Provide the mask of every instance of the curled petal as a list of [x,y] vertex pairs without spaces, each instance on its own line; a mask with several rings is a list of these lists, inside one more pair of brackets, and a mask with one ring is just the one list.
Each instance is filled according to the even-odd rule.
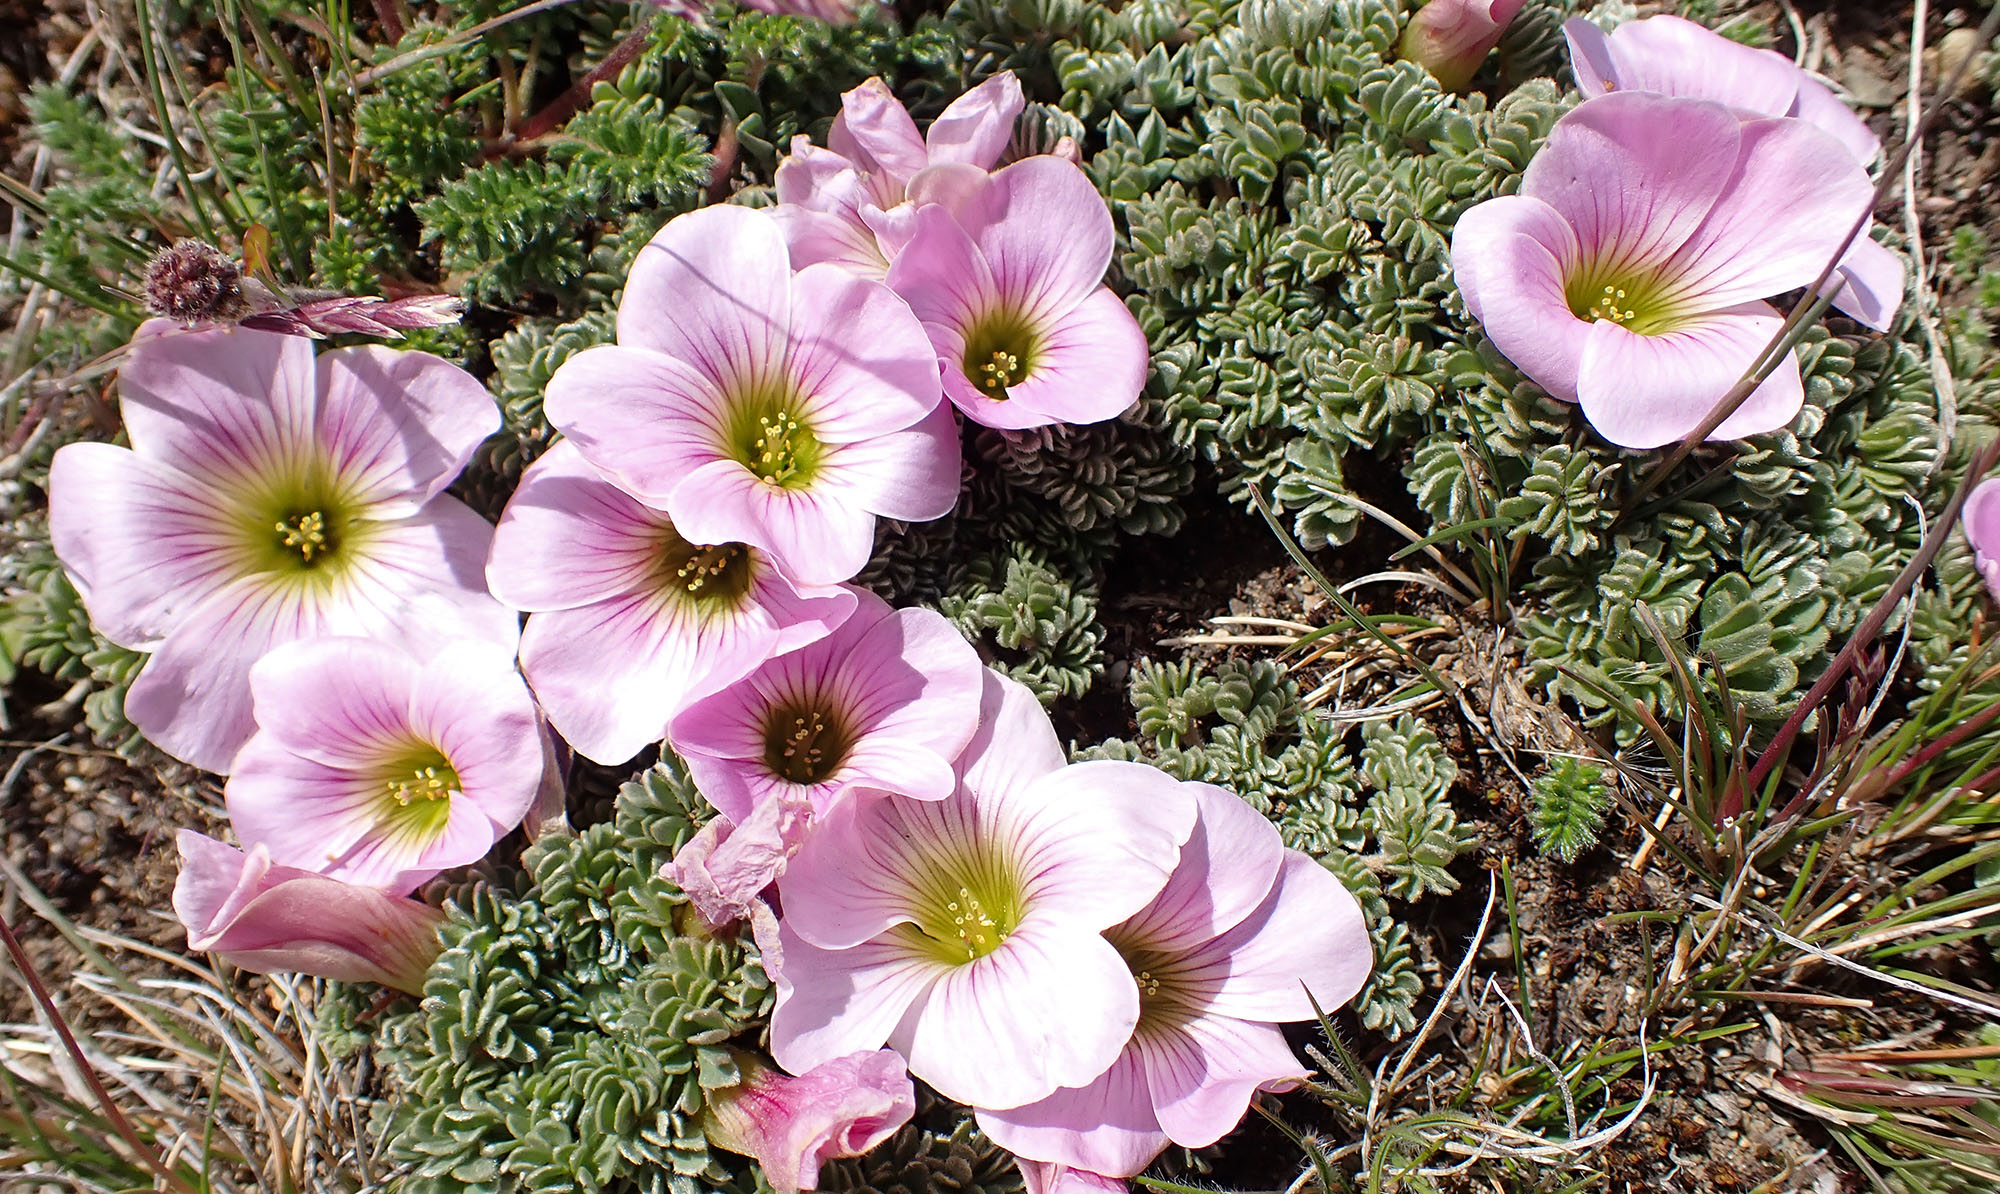
[[828,1159],[861,1156],[894,1133],[915,1114],[915,1093],[902,1058],[887,1049],[837,1057],[794,1078],[771,1070],[746,1054],[736,1054],[743,1080],[737,1085],[710,1092],[703,1122],[712,1145],[756,1158],[776,1194],[815,1189],[821,1164]]
[[1539,200],[1517,195],[1497,198],[1469,209],[1454,228],[1451,249],[1451,266],[1472,311],[1500,351],[1553,396],[1575,402],[1578,375],[1589,326],[1570,311],[1563,281],[1582,258],[1575,233],[1554,209]]
[[879,77],[872,77],[842,96],[842,110],[828,134],[829,149],[853,162],[863,173],[881,180],[877,185],[880,206],[888,206],[899,199],[906,182],[929,163],[929,151],[906,109]]
[[1990,478],[1980,482],[1964,504],[1961,519],[1964,535],[1973,552],[1976,567],[1996,600],[2000,600],[2000,478]]
[[1834,277],[1839,286],[1832,304],[1859,322],[1878,331],[1887,329],[1903,299],[1906,282],[1904,257],[1864,234],[1856,239],[1842,259]]
[[685,891],[708,924],[719,927],[750,918],[759,895],[785,872],[786,865],[815,824],[811,801],[792,796],[763,801],[752,809],[748,820],[740,827],[721,815],[708,822],[665,866],[661,875]]
[[1136,1044],[1163,1131],[1183,1147],[1205,1147],[1237,1127],[1257,1089],[1304,1078],[1308,1070],[1292,1053],[1281,1030],[1271,1023],[1253,1023],[1212,1015],[1197,1018],[1178,1030],[1143,1036]]
[[1015,121],[1026,105],[1021,85],[1012,71],[1003,71],[982,82],[952,102],[930,127],[925,136],[929,163],[965,163],[983,170],[991,169],[1010,141]]
[[1007,1110],[980,1109],[976,1115],[981,1128],[994,1142],[1022,1157],[1119,1179],[1141,1172],[1170,1142],[1161,1127],[1138,1052],[1129,1046],[1105,1074],[1085,1086],[1058,1090],[1043,1100]]
[[216,953],[240,968],[260,973],[292,971],[346,982],[374,982],[420,995],[425,972],[442,948],[437,933],[445,918],[437,909],[369,887],[353,885],[292,868],[273,866],[261,846],[245,852],[188,829],[178,836],[183,867],[172,897],[175,911],[188,932],[190,949]]

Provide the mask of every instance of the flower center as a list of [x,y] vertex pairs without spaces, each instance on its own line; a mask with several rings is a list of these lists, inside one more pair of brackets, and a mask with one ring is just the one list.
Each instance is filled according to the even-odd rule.
[[680,595],[699,607],[733,609],[739,606],[755,580],[757,559],[748,545],[736,542],[708,545],[690,544],[670,528],[663,528],[657,580],[663,588]]
[[904,939],[925,955],[954,966],[974,962],[997,951],[1019,925],[1023,914],[1021,890],[1009,867],[988,852],[982,851],[940,860],[911,877],[916,882],[912,921],[897,928]]
[[382,794],[375,808],[385,837],[424,845],[436,840],[443,832],[450,819],[453,795],[462,791],[462,781],[452,763],[436,748],[422,744],[413,745],[388,760],[379,773]]
[[1107,939],[1118,950],[1134,977],[1140,996],[1139,1029],[1157,1029],[1177,1026],[1185,1021],[1194,1002],[1182,979],[1180,966],[1175,956],[1131,939],[1117,928],[1106,934]]
[[755,392],[741,399],[727,430],[725,451],[767,484],[784,489],[802,489],[810,484],[817,472],[825,449],[800,409],[797,397],[778,391]]
[[1681,313],[1658,276],[1647,272],[1613,271],[1591,268],[1565,281],[1565,299],[1573,315],[1585,321],[1609,321],[1640,335],[1657,335],[1673,330],[1681,321]]
[[818,784],[831,777],[845,761],[853,743],[853,734],[840,718],[809,700],[781,705],[770,710],[764,727],[765,761],[772,771],[785,780],[802,785]]
[[991,399],[1004,401],[1008,398],[1010,388],[1025,381],[1034,368],[1040,354],[1039,339],[1025,316],[1010,311],[988,316],[971,327],[966,336],[962,367],[966,376],[977,389]]
[[312,567],[316,554],[324,556],[333,545],[325,514],[321,511],[315,510],[282,519],[274,524],[274,529],[278,534],[281,549],[289,549],[299,553],[303,566]]

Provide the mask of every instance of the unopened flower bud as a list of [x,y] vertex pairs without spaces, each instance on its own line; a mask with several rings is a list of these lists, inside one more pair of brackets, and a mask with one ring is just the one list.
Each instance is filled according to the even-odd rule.
[[148,309],[156,314],[189,325],[211,320],[228,320],[241,314],[247,307],[241,285],[241,273],[236,263],[214,246],[198,239],[183,239],[162,250],[148,263],[145,279],[145,298]]
[[1411,17],[1397,48],[1400,56],[1424,65],[1447,90],[1463,90],[1526,0],[1430,0]]

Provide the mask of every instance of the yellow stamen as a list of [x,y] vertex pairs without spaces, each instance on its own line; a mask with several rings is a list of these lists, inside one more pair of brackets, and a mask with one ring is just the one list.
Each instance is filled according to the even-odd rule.
[[994,952],[1006,939],[1008,934],[983,908],[977,897],[964,885],[958,888],[958,899],[947,903],[947,907],[958,937],[965,947],[968,962]]
[[299,552],[304,562],[311,563],[316,553],[323,553],[328,549],[329,543],[324,515],[318,510],[276,522],[272,528],[280,534],[282,546]]
[[780,412],[775,415],[760,417],[758,421],[760,430],[752,446],[754,457],[753,469],[764,479],[774,484],[783,485],[797,475],[801,467],[794,438],[804,429],[804,424],[789,412]]
[[451,793],[459,789],[459,777],[449,768],[431,765],[414,769],[409,778],[391,778],[386,783],[388,794],[400,807],[407,807],[418,800],[431,801],[448,799]]
[[980,390],[996,400],[1007,400],[1010,386],[1022,380],[1024,372],[1020,356],[1004,349],[996,348],[988,362],[980,366],[975,384]]
[[1638,317],[1636,308],[1629,306],[1621,309],[1619,303],[1627,298],[1627,289],[1611,285],[1605,285],[1597,301],[1588,308],[1588,316],[1592,319],[1603,319],[1625,326]]

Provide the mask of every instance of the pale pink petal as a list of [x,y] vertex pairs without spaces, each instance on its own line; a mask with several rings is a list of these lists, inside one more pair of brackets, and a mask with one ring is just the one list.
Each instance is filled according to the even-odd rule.
[[1831,261],[1847,234],[1871,204],[1873,187],[1863,170],[1833,137],[1799,120],[1762,118],[1741,124],[1741,156],[1728,184],[1701,225],[1673,255],[1666,280],[1669,292],[1704,310],[1714,310],[1810,284]]
[[1496,347],[1527,375],[1558,399],[1576,401],[1576,380],[1591,324],[1577,318],[1569,308],[1564,281],[1582,259],[1574,233],[1554,209],[1536,199],[1505,195],[1470,208],[1455,225],[1451,247],[1451,267],[1471,309]]
[[[1559,121],[1524,173],[1519,195],[1547,203],[1568,224],[1590,263],[1604,269],[1641,269],[1662,264],[1701,226],[1734,177],[1741,137],[1737,115],[1717,104],[1634,91],[1617,91],[1585,102]],[[1482,313],[1496,304],[1482,277],[1478,294]],[[1461,234],[1454,232],[1454,263]]]
[[375,517],[405,515],[438,494],[458,476],[480,443],[501,426],[500,411],[490,393],[464,369],[433,355],[370,345],[331,350],[317,359],[318,413],[315,430],[317,452],[326,454],[359,500],[373,504]]
[[[1781,325],[1781,316],[1765,303],[1749,303],[1726,310],[1685,318],[1671,331],[1655,336],[1638,335],[1614,323],[1599,321],[1592,326],[1581,363],[1578,388],[1580,405],[1593,428],[1612,443],[1631,448],[1651,448],[1674,442],[1689,434],[1750,366]],[[1796,356],[1789,352],[1777,368],[1709,438],[1732,439],[1777,430],[1789,424],[1804,403]]]
[[1608,38],[1617,88],[1710,100],[1758,117],[1789,115],[1803,75],[1791,61],[1773,52],[1751,48],[1683,18],[1666,16],[1623,23]]
[[1795,116],[1821,129],[1838,139],[1858,164],[1866,168],[1880,153],[1880,140],[1861,118],[1821,82],[1803,74],[1799,79],[1796,99],[1790,111],[1770,114]]
[[[967,410],[968,416],[983,422],[982,413],[993,406],[1016,407],[1035,412],[1043,423],[1087,424],[1116,417],[1137,402],[1148,372],[1149,344],[1135,317],[1111,289],[1101,286],[1068,311],[1048,318],[1042,325],[1039,352],[1025,379],[1008,389],[1008,400]],[[956,361],[946,360],[945,369],[959,368]],[[1006,426],[1033,426],[1008,420]]]
[[[1124,1049],[1138,1016],[1138,989],[1122,958],[1101,936],[1072,922],[1052,917],[1022,924],[991,954],[944,972],[887,1041],[909,1060],[911,1072],[949,1099],[982,1108],[1008,1108],[1045,1098],[1061,1087],[1087,1084],[1106,1071]],[[794,984],[803,991],[807,981],[796,972],[797,959],[787,954]]]
[[[409,723],[419,738],[438,747],[461,778],[466,805],[487,821],[487,846],[520,824],[537,794],[545,769],[544,746],[534,700],[513,665],[513,652],[474,639],[447,644],[425,663],[410,702]],[[461,812],[454,798],[454,818]]]
[[887,795],[857,792],[853,798],[839,803],[817,826],[790,862],[781,886],[788,932],[823,949],[845,951],[871,941],[911,917],[912,895],[909,878],[923,872],[928,854],[977,835],[976,811],[963,799],[914,806]]
[[1853,243],[1841,261],[1833,280],[1839,287],[1833,300],[1835,307],[1865,325],[1881,332],[1887,329],[1903,299],[1905,287],[1905,261],[1903,256],[1868,237],[1864,231]]
[[702,543],[744,542],[767,552],[789,574],[805,584],[834,584],[850,578],[865,566],[873,551],[874,515],[855,501],[838,482],[828,482],[838,466],[832,458],[852,447],[871,454],[894,435],[829,450],[812,485],[802,489],[783,488],[766,482],[734,461],[718,460],[685,475],[668,500],[668,508],[675,524],[690,541]]
[[1067,1166],[1017,1158],[1017,1165],[1026,1194],[1128,1194],[1129,1186],[1123,1179]]
[[1989,478],[1979,482],[1962,508],[1961,523],[1964,536],[1973,553],[1976,568],[1996,600],[2000,600],[2000,478]]
[[1048,155],[1034,155],[995,172],[991,186],[965,204],[958,219],[986,259],[1000,293],[1009,301],[1033,312],[1068,310],[1101,284],[1114,247],[1115,233],[1110,213],[1101,194],[1077,166]]
[[[914,522],[940,518],[955,507],[961,486],[960,441],[951,403],[941,403],[915,425],[872,439],[830,448],[822,459],[820,485],[861,510],[884,517]],[[829,564],[819,570],[823,575],[838,571],[840,566]],[[836,578],[843,580],[860,570],[858,566]]]
[[862,740],[850,752],[842,771],[852,775],[855,786],[917,800],[934,801],[948,798],[954,787],[954,776],[949,762],[935,751],[899,738],[878,737]]
[[635,596],[609,599],[576,609],[542,612],[529,617],[519,650],[522,670],[555,731],[581,755],[608,766],[623,762],[663,737],[669,720],[691,691],[690,679],[703,670],[695,662],[699,642],[710,641],[720,648],[713,678],[725,683],[754,667],[763,656],[750,654],[764,639],[737,633],[735,626],[708,640],[698,639],[656,599]]
[[1568,44],[1573,76],[1585,99],[1616,89],[1619,70],[1611,52],[1608,34],[1592,21],[1581,17],[1566,19],[1562,28]]
[[1011,138],[1015,121],[1026,105],[1021,86],[1013,71],[1002,71],[960,96],[934,121],[925,135],[929,163],[966,163],[985,171],[991,168],[1005,150]]
[[408,740],[410,702],[418,686],[419,662],[404,651],[376,640],[352,637],[322,637],[276,646],[253,665],[249,677],[259,734],[291,753],[324,766],[357,768],[378,766],[386,748]]
[[1199,818],[1171,877],[1152,903],[1117,929],[1115,939],[1144,942],[1168,952],[1178,952],[1181,942],[1208,942],[1232,928],[1262,907],[1276,882],[1287,854],[1275,826],[1235,794],[1209,784],[1188,784],[1198,804]]
[[929,162],[929,152],[910,115],[879,77],[872,77],[842,96],[842,110],[829,132],[828,148],[855,163],[863,172],[879,177],[897,191]]
[[915,1093],[902,1058],[889,1050],[874,1050],[833,1059],[794,1078],[770,1070],[742,1055],[743,1082],[710,1092],[705,1106],[710,1144],[755,1158],[776,1194],[791,1194],[817,1188],[820,1166],[827,1159],[862,1155],[907,1123],[915,1111]]
[[113,642],[134,649],[152,649],[196,608],[245,570],[243,537],[222,498],[200,481],[120,447],[99,443],[77,443],[58,448],[51,463],[49,481],[49,530],[54,549],[90,613],[93,627]]
[[[812,144],[809,137],[800,134],[793,137],[789,153],[778,165],[774,178],[775,195],[781,207],[802,206],[821,212],[854,211],[869,198],[857,165],[841,154]],[[803,268],[795,259],[794,268]]]
[[[939,800],[955,786],[952,763],[976,733],[985,669],[976,651],[952,623],[931,609],[896,609],[866,626],[842,661],[837,681],[843,706],[870,737],[893,740],[931,754],[939,768],[925,772],[936,786],[934,796],[907,791],[900,794]],[[866,616],[859,614],[843,625],[843,630]],[[836,631],[829,644],[843,637]]]
[[625,493],[590,466],[572,442],[561,439],[524,472],[493,533],[485,577],[493,594],[512,608],[531,611],[567,610],[642,590],[656,569],[670,520]]
[[[658,508],[689,472],[719,458],[724,436],[724,400],[712,381],[681,362],[655,351],[608,345],[590,348],[567,359],[549,380],[544,407],[549,420],[573,442],[586,460],[623,488]],[[777,350],[782,352],[782,329]]]
[[[256,734],[238,753],[224,795],[232,829],[245,844],[265,847],[276,863],[318,873],[336,874],[341,880],[388,887],[405,867],[400,863],[389,866],[380,874],[357,874],[342,863],[373,830],[386,789],[380,775],[335,768],[297,754],[268,734]],[[396,894],[404,894],[417,884],[396,887]]]
[[511,647],[519,642],[519,615],[489,595],[485,582],[485,568],[493,527],[457,499],[442,494],[409,519],[369,526],[365,543],[357,546],[349,571],[339,581],[338,602],[327,603],[327,633],[390,637],[423,658],[451,640],[473,638]]
[[791,266],[783,233],[767,212],[728,204],[698,209],[669,221],[640,252],[629,273],[618,309],[618,346],[654,350],[679,360],[719,387],[763,378],[781,365],[792,315]]
[[1085,1086],[1060,1089],[1044,1100],[1005,1110],[980,1109],[976,1115],[982,1131],[996,1143],[1019,1156],[1111,1177],[1127,1177],[1141,1172],[1170,1142],[1160,1125],[1136,1049],[1128,1046],[1106,1073]]
[[941,390],[928,338],[908,306],[885,286],[823,264],[802,269],[794,278],[794,292],[802,309],[814,312],[810,323],[793,334],[789,369],[805,399],[801,414],[821,443],[844,444],[890,433],[915,424],[941,403]]
[[943,206],[933,206],[914,209],[912,237],[889,269],[887,284],[909,304],[936,344],[935,327],[943,326],[958,336],[979,317],[998,305],[1000,291],[984,256],[967,233]]
[[979,728],[957,762],[961,785],[990,802],[1006,802],[1036,780],[1067,765],[1067,756],[1045,709],[1027,686],[988,668],[982,678]]
[[1090,761],[1047,774],[1020,788],[1010,808],[1011,855],[1023,861],[1022,884],[1037,913],[1094,931],[1108,928],[1134,915],[1160,892],[1193,830],[1197,810],[1193,789],[1152,766],[1118,761]]
[[785,235],[790,260],[798,270],[816,264],[833,265],[864,278],[881,280],[890,266],[874,231],[856,215],[849,212],[831,212],[785,204],[769,210]]
[[1206,1014],[1258,1021],[1288,1022],[1315,1018],[1314,1002],[1327,1013],[1348,1001],[1366,981],[1373,965],[1372,947],[1357,901],[1332,873],[1301,852],[1286,851],[1279,877],[1269,898],[1255,913],[1209,944],[1187,952],[1178,978],[1203,993]]
[[1305,1077],[1308,1071],[1291,1052],[1280,1029],[1269,1023],[1253,1023],[1206,1014],[1175,1030],[1141,1034],[1134,1046],[1140,1056],[1162,1130],[1176,1143],[1186,1147],[1206,1147],[1237,1127],[1259,1086]]
[[935,962],[923,960],[889,939],[837,951],[823,950],[795,936],[786,925],[780,924],[783,964],[777,983],[778,998],[770,1020],[771,1055],[788,1071],[802,1073],[841,1056],[882,1047],[912,1004],[922,999],[946,968]]
[[191,610],[152,654],[126,693],[125,715],[151,742],[173,756],[204,770],[226,774],[236,753],[254,730],[249,675],[250,666],[273,645],[325,632],[322,608],[297,587],[277,590],[254,576],[228,585]]
[[151,461],[175,467],[195,477],[216,482],[270,475],[277,464],[298,460],[309,450],[317,401],[312,347],[308,339],[218,325],[189,330],[157,318],[146,323],[137,333],[119,375],[120,412],[134,450]]
[[368,887],[352,885],[286,867],[273,867],[261,848],[244,853],[191,830],[181,830],[178,841],[184,864],[173,895],[174,910],[188,930],[190,949],[217,953],[236,967],[260,973],[291,971],[347,982],[376,982],[415,995],[421,994],[425,972],[442,948],[437,931],[445,919],[439,910]]

